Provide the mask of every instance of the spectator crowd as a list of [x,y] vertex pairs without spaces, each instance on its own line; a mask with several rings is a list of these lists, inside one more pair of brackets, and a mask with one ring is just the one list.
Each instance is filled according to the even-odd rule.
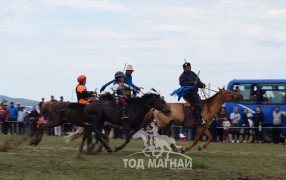
[[[286,133],[281,131],[283,126],[285,130],[286,120],[283,113],[280,111],[280,107],[276,106],[272,114],[272,120],[273,126],[269,127],[263,127],[263,122],[265,117],[263,112],[261,111],[261,107],[257,105],[255,112],[250,109],[244,108],[241,114],[236,106],[231,114],[227,114],[224,107],[221,107],[219,111],[215,117],[212,123],[209,127],[209,129],[213,137],[213,141],[218,142],[243,143],[249,143],[251,142],[256,143],[260,143],[264,142],[263,135],[263,128],[271,129],[272,133],[272,137],[271,142],[275,144],[279,144],[283,143]],[[173,137],[177,140],[181,139],[186,140],[193,140],[195,136],[196,130],[195,128],[188,128],[177,126],[173,126],[172,131]],[[201,139],[205,138],[202,135]]]
[[[214,119],[213,123],[208,127],[213,137],[213,141],[219,142],[244,143],[259,143],[263,142],[262,127],[264,116],[260,106],[257,106],[255,112],[249,109],[244,108],[242,113],[239,113],[238,108],[235,107],[231,114],[227,114],[224,107],[221,107]],[[38,108],[35,104],[31,110],[25,110],[25,107],[19,103],[14,104],[14,102],[10,102],[9,107],[6,102],[2,101],[0,105],[0,114],[1,134],[8,135],[6,134],[17,135],[15,134],[25,135],[29,134],[29,126],[31,121],[35,118],[39,116],[39,110],[46,99],[42,98],[42,101],[38,104]],[[281,131],[282,123],[286,121],[284,114],[280,111],[280,107],[276,106],[272,116],[273,127],[272,125],[272,143],[283,143],[283,140],[281,136],[282,132]],[[176,126],[173,126],[172,133],[173,138],[177,140],[193,140],[196,132],[195,128],[188,128]],[[60,126],[48,129],[47,134],[50,135],[60,136],[75,130],[75,127],[71,124],[67,123]],[[114,130],[114,138],[123,138],[124,134],[122,130]],[[44,114],[41,123],[45,123],[48,119],[48,116]],[[51,97],[50,102],[57,102],[53,95]],[[64,101],[63,97],[61,96],[59,101]]]
[[[34,105],[31,110],[27,110],[27,107],[23,106],[20,102],[16,103],[16,107],[14,103],[15,102],[10,102],[8,107],[7,101],[3,100],[0,105],[0,121],[1,129],[0,133],[6,135],[8,134],[13,135],[19,134],[20,135],[28,135],[30,131],[30,122],[35,118],[39,116],[39,110],[44,102],[46,101],[43,97],[42,100],[38,105]],[[66,132],[70,132],[74,129],[73,125],[67,123],[61,126],[53,127],[55,128],[50,128],[47,132],[48,135],[53,135],[58,136],[68,133]],[[48,120],[48,116],[44,115],[43,120],[45,120],[41,123],[45,123]],[[56,102],[58,101],[53,97],[55,96],[51,96],[51,100],[49,101]],[[59,101],[64,101],[63,96],[61,96]]]

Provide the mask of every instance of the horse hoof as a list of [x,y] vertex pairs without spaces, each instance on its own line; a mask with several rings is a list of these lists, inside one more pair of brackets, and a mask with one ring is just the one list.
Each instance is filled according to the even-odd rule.
[[202,149],[202,147],[200,145],[198,148],[198,151],[201,151]]
[[114,152],[116,152],[122,149],[123,148],[119,148],[117,146],[114,150]]

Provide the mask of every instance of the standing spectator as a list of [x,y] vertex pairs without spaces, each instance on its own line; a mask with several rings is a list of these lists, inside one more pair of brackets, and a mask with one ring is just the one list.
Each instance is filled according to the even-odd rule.
[[53,94],[51,97],[51,100],[50,101],[54,103],[58,101],[54,98]]
[[241,118],[240,114],[238,113],[238,109],[236,106],[234,109],[234,112],[230,114],[231,126],[232,142],[233,144],[236,140],[237,143],[239,143],[239,139],[240,125],[239,123]]
[[[61,126],[58,126],[54,127],[54,135],[57,136],[61,136]],[[60,96],[60,101],[58,102],[64,102],[64,100],[63,96]]]
[[19,111],[21,107],[21,103],[19,102],[17,102],[16,106],[18,111]]
[[281,131],[280,127],[281,129],[282,120],[284,119],[283,115],[284,116],[282,112],[280,112],[280,108],[281,107],[277,106],[276,105],[275,110],[272,115],[273,122],[273,126],[274,128],[272,130],[273,143],[281,143],[281,141],[282,141],[280,137]]
[[10,133],[11,134],[16,135],[17,127],[17,121],[18,111],[16,107],[14,106],[14,102],[11,102],[9,107],[8,108],[8,124],[10,125],[8,125]]
[[30,117],[29,116],[30,112],[28,111],[25,112],[24,121],[24,126],[25,132],[24,133],[25,135],[29,134],[30,130]]
[[229,121],[228,122],[227,118],[225,118],[222,123],[223,129],[223,142],[229,142],[229,128],[231,125]]
[[213,142],[217,142],[217,121],[218,123],[217,119],[218,119],[216,115],[212,122],[210,126],[209,125],[209,130],[213,138],[212,140]]
[[254,143],[259,143],[257,142],[261,143],[262,141],[262,124],[264,120],[264,115],[262,111],[261,112],[261,108],[262,107],[258,106],[256,107],[256,111],[253,117],[254,129],[255,134],[254,137]]
[[250,119],[254,116],[253,115],[247,108],[244,108],[242,118],[242,127],[244,127],[243,134],[243,143],[249,143],[250,131],[250,121],[253,121]]
[[7,104],[6,106],[5,102],[2,101],[0,107],[0,121],[2,124],[2,129],[1,127],[2,133],[6,135],[8,133],[7,128],[7,122],[6,122],[8,119],[8,113]]
[[39,108],[41,112],[41,108],[45,101],[45,100],[46,99],[42,98],[40,103],[39,104]]
[[227,112],[226,114],[225,109],[226,108],[222,107],[221,108],[217,115],[217,132],[219,139],[220,142],[224,141],[223,140],[223,136],[224,132],[223,127],[223,122],[226,121],[227,121],[227,116],[228,118]]
[[[55,135],[54,128],[49,128],[48,130],[48,134],[51,135]],[[54,95],[51,95],[51,97],[50,102],[55,103],[58,101],[54,98]]]
[[281,138],[283,139],[284,143],[284,148],[286,144],[286,119],[284,118],[282,122],[281,129]]
[[25,133],[25,129],[24,122],[25,113],[23,109],[24,109],[24,106],[21,105],[19,110],[18,113],[17,119],[18,123],[18,134],[23,134]]
[[36,111],[36,106],[34,105],[32,110],[29,115],[30,119],[30,121],[33,121],[37,116],[38,118],[39,114],[37,110]]

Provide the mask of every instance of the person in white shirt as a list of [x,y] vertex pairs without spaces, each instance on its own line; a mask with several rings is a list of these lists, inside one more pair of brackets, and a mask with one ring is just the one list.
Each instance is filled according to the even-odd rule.
[[273,123],[272,136],[273,143],[282,143],[282,140],[280,136],[281,132],[281,127],[282,121],[284,117],[283,113],[281,111],[280,113],[280,108],[281,107],[277,106],[276,105],[275,110],[272,114]]
[[20,134],[24,134],[25,132],[24,118],[25,116],[24,106],[22,104],[19,108],[17,119],[18,125],[18,133]]
[[238,108],[236,106],[234,109],[234,112],[230,114],[231,125],[231,129],[230,131],[232,135],[232,142],[233,144],[236,140],[237,143],[239,143],[239,137],[240,127],[239,129],[240,125],[240,122],[241,116],[238,112]]

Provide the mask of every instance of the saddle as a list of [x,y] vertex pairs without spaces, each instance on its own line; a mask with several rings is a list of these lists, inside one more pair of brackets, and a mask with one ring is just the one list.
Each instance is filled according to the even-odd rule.
[[196,122],[195,117],[193,112],[193,108],[190,108],[191,105],[188,103],[184,103],[183,106],[183,110],[185,114],[184,123],[183,121],[183,126],[187,128],[194,128],[196,124]]

